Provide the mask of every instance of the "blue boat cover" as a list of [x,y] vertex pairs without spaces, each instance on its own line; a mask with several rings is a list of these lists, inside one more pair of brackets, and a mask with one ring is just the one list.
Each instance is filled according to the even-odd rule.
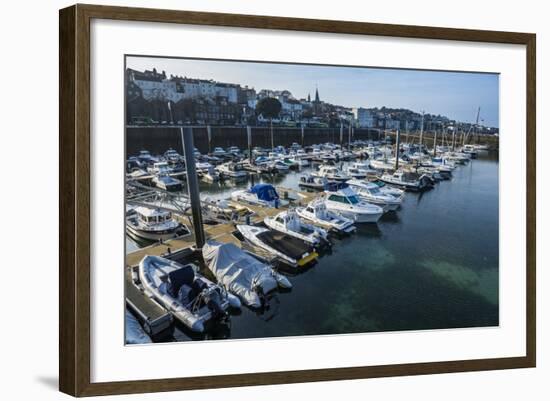
[[251,187],[250,192],[256,194],[259,199],[265,201],[273,201],[279,198],[278,194],[273,186],[269,184],[257,184]]

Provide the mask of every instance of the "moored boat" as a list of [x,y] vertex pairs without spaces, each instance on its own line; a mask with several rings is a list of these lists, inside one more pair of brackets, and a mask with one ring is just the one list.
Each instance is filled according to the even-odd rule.
[[241,178],[247,178],[248,174],[242,163],[229,162],[220,165],[216,167],[216,168],[222,176],[227,177],[238,179]]
[[170,192],[181,191],[183,187],[182,182],[175,178],[168,175],[162,174],[164,175],[158,175],[153,177],[152,181],[156,187]]
[[341,186],[338,188],[330,189],[325,191],[326,196],[325,203],[327,209],[351,219],[357,223],[376,223],[384,213],[384,209],[379,206],[371,204],[361,200],[355,192],[349,186]]
[[321,177],[310,175],[305,175],[300,177],[298,184],[301,187],[318,190],[320,191],[325,189],[325,188],[329,183],[333,183],[336,181],[330,181],[325,177]]
[[268,216],[264,218],[264,222],[269,228],[297,238],[315,247],[331,246],[327,231],[314,225],[303,222],[295,210],[288,210],[279,213],[275,216],[272,217]]
[[129,234],[144,239],[152,241],[165,240],[189,233],[187,227],[173,219],[171,213],[162,209],[139,206],[132,209],[126,218],[126,229]]
[[224,286],[226,290],[235,295],[246,305],[253,308],[258,308],[263,306],[263,298],[265,295],[279,287],[287,289],[292,287],[290,281],[284,276],[277,272],[269,265],[259,260],[235,245],[231,243],[221,243],[214,241],[208,241],[202,249],[202,255],[208,267],[212,272],[220,284]]
[[277,192],[273,186],[269,184],[257,184],[246,190],[239,190],[232,193],[230,198],[234,201],[239,201],[251,204],[277,208],[286,202],[281,200]]
[[415,173],[398,170],[392,174],[386,173],[381,176],[379,179],[389,184],[397,186],[404,189],[408,191],[413,191],[417,192],[429,189],[433,187],[432,179],[424,174],[420,175]]
[[344,182],[352,178],[350,176],[342,172],[338,167],[329,165],[323,165],[319,167],[319,170],[311,173],[314,176],[327,178],[328,180]]
[[139,264],[139,279],[146,296],[152,298],[161,305],[190,330],[200,333],[204,332],[208,322],[226,317],[229,306],[240,307],[240,302],[234,295],[228,294],[224,288],[212,282],[197,272],[198,268],[191,264],[182,265],[173,261],[158,256],[146,255]]
[[328,210],[323,200],[321,199],[317,199],[310,202],[307,206],[296,209],[297,214],[301,217],[319,226],[339,234],[348,234],[354,232],[357,228],[353,225],[354,221]]
[[347,183],[359,196],[363,200],[370,203],[378,205],[384,208],[384,210],[393,211],[397,210],[401,205],[403,200],[403,196],[398,197],[381,191],[378,185],[364,180],[352,180]]
[[317,261],[318,255],[311,246],[296,238],[279,232],[270,230],[262,227],[247,225],[237,225],[237,229],[246,240],[253,245],[265,250],[286,264],[292,267],[303,267]]

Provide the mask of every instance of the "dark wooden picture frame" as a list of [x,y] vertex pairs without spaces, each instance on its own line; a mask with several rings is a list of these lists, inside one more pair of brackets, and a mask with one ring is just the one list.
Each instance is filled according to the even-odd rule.
[[[59,387],[61,391],[74,396],[85,396],[258,385],[350,379],[533,367],[536,363],[536,327],[535,294],[536,272],[535,262],[536,240],[536,125],[536,34],[380,24],[353,22],[164,10],[85,5],[75,5],[61,10],[59,18],[60,36],[60,68],[59,72],[60,90],[59,117],[60,128],[59,223],[60,290],[59,295]],[[163,379],[92,383],[90,379],[90,111],[90,23],[93,18],[102,19],[155,22],[334,33],[513,44],[526,45],[527,152],[526,281],[526,356],[501,358],[325,369]]]

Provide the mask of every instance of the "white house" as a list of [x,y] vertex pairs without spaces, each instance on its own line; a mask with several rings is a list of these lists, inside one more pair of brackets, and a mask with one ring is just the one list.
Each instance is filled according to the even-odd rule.
[[372,112],[365,108],[360,107],[358,108],[353,108],[352,111],[354,117],[357,125],[360,128],[371,128],[375,127],[375,117]]

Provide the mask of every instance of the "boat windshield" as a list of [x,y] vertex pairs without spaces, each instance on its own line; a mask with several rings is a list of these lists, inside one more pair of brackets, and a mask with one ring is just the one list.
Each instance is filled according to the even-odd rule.
[[347,198],[349,202],[350,203],[354,205],[359,203],[359,198],[358,200],[357,196],[353,195],[354,196],[348,196]]
[[376,195],[380,194],[381,192],[378,186],[373,186],[369,188],[370,193]]

